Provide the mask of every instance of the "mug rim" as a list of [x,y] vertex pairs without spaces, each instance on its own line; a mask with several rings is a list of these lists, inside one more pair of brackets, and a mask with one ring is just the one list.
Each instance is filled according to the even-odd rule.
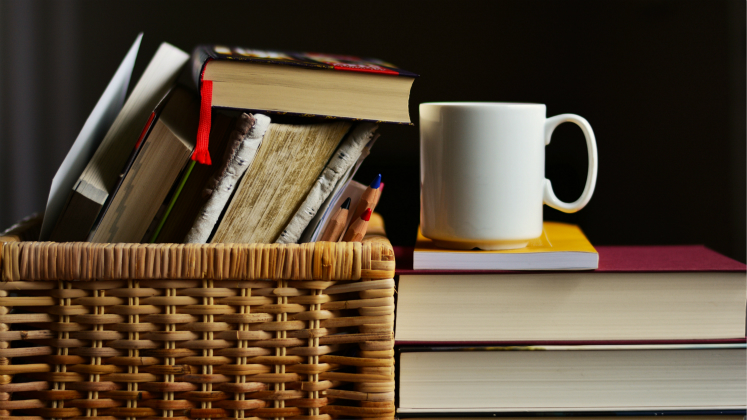
[[522,107],[545,106],[547,105],[540,103],[518,102],[492,102],[470,101],[447,101],[445,102],[425,102],[418,104],[421,106],[425,105],[432,106],[443,106],[464,107],[468,106],[481,107]]

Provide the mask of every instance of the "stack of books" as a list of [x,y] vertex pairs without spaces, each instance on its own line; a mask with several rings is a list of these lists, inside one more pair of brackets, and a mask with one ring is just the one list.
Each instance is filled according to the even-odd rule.
[[141,39],[140,34],[99,101],[55,177],[44,216],[40,238],[59,242],[86,241],[101,243],[297,243],[303,238],[318,237],[340,196],[357,191],[361,186],[351,186],[351,179],[376,140],[378,123],[410,124],[408,109],[409,91],[416,75],[379,60],[326,54],[264,51],[214,45],[198,45],[191,54],[163,42],[126,100],[125,96]]
[[535,416],[684,416],[691,418],[743,419],[747,405],[745,325],[747,297],[746,266],[701,246],[592,246],[577,226],[545,221],[543,235],[524,249],[508,251],[454,251],[435,248],[431,241],[419,235],[415,249],[397,249],[398,293],[395,340],[399,369],[397,410],[399,417],[440,418]]

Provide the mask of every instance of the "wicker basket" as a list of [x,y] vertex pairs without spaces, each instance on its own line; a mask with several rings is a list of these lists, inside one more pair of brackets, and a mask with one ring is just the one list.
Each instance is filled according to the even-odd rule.
[[393,327],[394,315],[394,254],[382,230],[374,226],[363,243],[315,243],[299,245],[257,244],[167,245],[64,243],[14,241],[17,237],[0,237],[2,280],[0,284],[0,416],[19,418],[274,418],[279,419],[394,418],[394,389]]

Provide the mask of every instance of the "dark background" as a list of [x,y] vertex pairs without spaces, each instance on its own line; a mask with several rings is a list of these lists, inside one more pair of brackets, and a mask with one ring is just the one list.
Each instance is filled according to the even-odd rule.
[[[6,226],[30,213],[44,208],[51,178],[138,32],[145,32],[131,87],[160,43],[165,40],[188,52],[197,43],[235,44],[254,48],[311,51],[378,57],[421,75],[411,92],[410,113],[415,126],[383,126],[382,137],[356,178],[364,182],[381,172],[387,186],[380,205],[393,244],[413,244],[419,217],[418,156],[418,103],[430,101],[513,101],[547,103],[548,116],[574,112],[588,119],[596,134],[599,152],[599,174],[595,196],[583,211],[569,216],[546,207],[545,218],[579,224],[594,244],[702,244],[745,262],[745,1],[432,1],[319,2],[217,1],[78,1],[5,0],[0,3],[0,226]],[[547,150],[547,173],[559,198],[572,202],[584,188],[587,152],[580,129],[567,123],[557,129]]]

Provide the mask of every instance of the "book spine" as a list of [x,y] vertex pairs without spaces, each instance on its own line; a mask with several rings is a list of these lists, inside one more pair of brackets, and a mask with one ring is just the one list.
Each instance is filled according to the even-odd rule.
[[366,123],[355,126],[342,142],[322,173],[315,183],[302,204],[276,241],[278,243],[297,243],[301,235],[333,189],[342,175],[346,173],[350,167],[356,163],[366,145],[370,141],[378,127],[373,124]]
[[191,67],[190,72],[191,76],[191,80],[194,84],[192,87],[194,91],[199,92],[201,77],[204,70],[204,67],[208,60],[216,57],[213,52],[213,49],[205,45],[198,45],[193,51],[191,57]]
[[[199,212],[185,239],[185,243],[206,243],[223,210],[229,201],[232,193],[240,178],[252,163],[260,146],[265,133],[270,125],[270,118],[260,114],[256,114],[251,117],[251,122],[246,123],[246,132],[238,128],[231,134],[232,140],[238,140],[235,148],[229,145],[228,149],[236,150],[226,157],[225,168],[219,176],[211,190],[210,196]],[[234,136],[243,136],[238,139],[233,139]]]

